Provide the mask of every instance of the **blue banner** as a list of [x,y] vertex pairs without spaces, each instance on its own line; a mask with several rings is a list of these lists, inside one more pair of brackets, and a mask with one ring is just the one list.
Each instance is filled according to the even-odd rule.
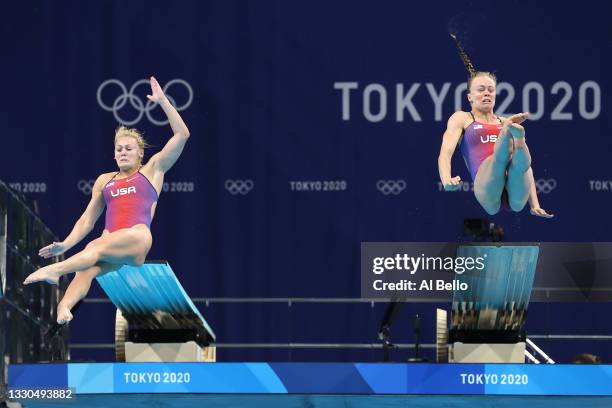
[[[499,395],[577,395],[612,396],[612,365],[528,365],[506,364],[411,364],[289,363],[139,363],[93,364],[83,363],[55,365],[9,365],[9,389],[23,389],[72,388],[76,394],[136,393],[295,394],[416,394]],[[47,376],[53,371],[54,378]]]

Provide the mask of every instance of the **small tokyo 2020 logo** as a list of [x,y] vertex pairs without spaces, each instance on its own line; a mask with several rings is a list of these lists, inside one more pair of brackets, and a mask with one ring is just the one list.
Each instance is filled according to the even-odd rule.
[[589,184],[591,192],[592,191],[612,191],[612,180],[589,180]]

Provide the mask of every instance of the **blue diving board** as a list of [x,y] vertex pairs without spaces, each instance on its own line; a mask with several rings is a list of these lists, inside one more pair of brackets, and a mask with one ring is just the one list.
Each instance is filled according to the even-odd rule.
[[478,317],[484,311],[496,311],[495,322],[490,322],[490,329],[520,329],[524,324],[534,282],[540,246],[531,244],[522,245],[518,244],[504,244],[498,243],[480,244],[460,245],[457,250],[457,257],[472,258],[480,258],[484,260],[485,268],[480,271],[476,269],[456,275],[458,281],[467,284],[468,291],[456,290],[453,295],[453,327],[460,326],[465,329],[482,323]]
[[[140,329],[158,330],[169,329],[194,329],[202,332],[206,343],[215,342],[214,332],[194,304],[176,277],[172,269],[166,261],[150,261],[141,266],[137,267],[125,265],[116,271],[110,272],[98,277],[97,281],[128,322]],[[159,318],[160,314],[166,315],[164,319]]]

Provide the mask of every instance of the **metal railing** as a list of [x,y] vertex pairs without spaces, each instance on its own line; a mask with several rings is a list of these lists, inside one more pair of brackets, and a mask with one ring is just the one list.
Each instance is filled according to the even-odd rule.
[[8,364],[57,360],[66,358],[68,354],[67,333],[50,341],[44,342],[44,333],[54,320],[57,301],[61,294],[61,288],[43,285],[22,286],[22,280],[30,273],[49,262],[38,257],[37,253],[42,244],[58,239],[20,196],[9,188],[6,184],[0,181],[0,396],[6,384]]
[[[224,297],[193,297],[192,302],[208,307],[214,304],[269,304],[273,303],[280,304],[286,304],[288,308],[296,304],[370,304],[371,308],[380,303],[390,303],[384,299],[350,298],[287,297],[263,298],[264,297],[248,298]],[[377,350],[383,347],[381,342],[348,343],[300,342],[276,342],[230,343],[218,342],[213,345],[219,348],[235,349],[240,348],[272,349],[277,348],[288,349],[307,349],[311,348],[328,349],[370,349]],[[533,340],[589,340],[612,341],[612,335],[551,334],[532,334],[528,337]],[[70,347],[74,349],[114,349],[114,343],[71,343]],[[100,303],[111,304],[110,300],[106,298],[87,298],[83,302],[93,304]],[[392,346],[397,349],[412,349],[416,346],[412,343],[396,343]],[[438,299],[427,299],[419,298],[417,303],[443,303]],[[418,346],[425,349],[436,349],[436,343],[423,343]],[[372,327],[374,332],[377,327]]]

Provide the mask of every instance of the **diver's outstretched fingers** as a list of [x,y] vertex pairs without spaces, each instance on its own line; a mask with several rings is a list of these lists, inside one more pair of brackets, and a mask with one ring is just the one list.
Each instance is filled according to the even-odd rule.
[[532,208],[530,209],[530,213],[535,216],[537,216],[543,218],[549,219],[554,217],[554,214],[548,214],[544,209],[537,207],[539,208]]
[[52,252],[53,245],[56,243],[52,243],[52,244],[46,246],[40,249],[38,255],[42,257],[48,257]]
[[461,176],[455,176],[448,180],[447,182],[443,183],[444,190],[447,191],[455,191],[461,188],[462,181],[460,177]]
[[160,102],[166,97],[158,81],[152,75],[150,79],[151,90],[151,94],[146,96],[148,99],[154,102]]
[[52,257],[58,256],[62,254],[66,251],[66,246],[61,242],[53,242],[53,243],[44,247],[40,249],[38,255],[46,259]]
[[516,124],[519,124],[523,122],[528,118],[529,114],[529,112],[523,112],[511,116],[507,118],[506,118],[504,122]]

